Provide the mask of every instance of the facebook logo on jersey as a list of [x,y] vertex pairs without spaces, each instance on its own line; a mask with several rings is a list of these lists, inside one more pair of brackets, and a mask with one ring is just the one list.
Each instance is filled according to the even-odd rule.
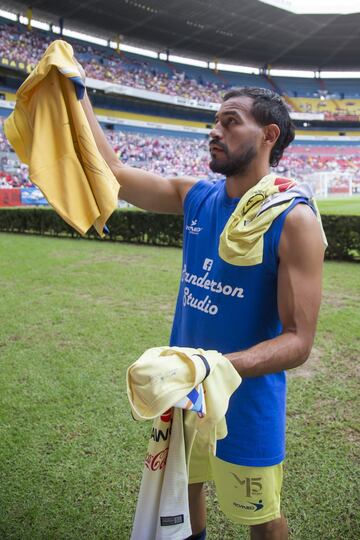
[[207,258],[205,258],[203,266],[203,270],[208,271],[210,271],[213,265],[214,260]]

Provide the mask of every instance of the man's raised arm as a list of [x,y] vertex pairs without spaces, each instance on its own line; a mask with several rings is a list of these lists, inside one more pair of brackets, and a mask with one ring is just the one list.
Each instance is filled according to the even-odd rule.
[[170,179],[163,178],[159,175],[135,168],[124,165],[118,158],[106,137],[95,116],[95,115],[86,91],[82,101],[82,105],[97,145],[98,149],[115,176],[121,187],[119,195],[120,198],[145,210],[163,213],[170,213],[183,214],[183,201],[187,192],[196,181],[196,180],[190,177],[178,177]]

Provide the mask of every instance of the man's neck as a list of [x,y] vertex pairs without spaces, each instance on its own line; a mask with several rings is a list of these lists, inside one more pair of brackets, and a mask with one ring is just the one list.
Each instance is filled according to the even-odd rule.
[[259,167],[247,170],[244,174],[231,176],[226,178],[226,190],[229,197],[234,198],[241,198],[245,193],[259,182],[262,178],[270,173],[269,167]]

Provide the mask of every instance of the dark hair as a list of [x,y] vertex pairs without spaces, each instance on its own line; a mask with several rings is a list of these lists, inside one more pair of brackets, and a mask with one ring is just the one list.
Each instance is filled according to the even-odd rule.
[[259,125],[264,126],[271,124],[277,124],[280,130],[280,134],[270,154],[270,166],[277,166],[282,157],[285,148],[294,140],[295,134],[295,129],[290,117],[288,110],[283,100],[280,95],[268,89],[253,87],[243,87],[231,90],[224,95],[223,101],[238,97],[250,97],[253,101],[252,107],[250,111],[255,120]]

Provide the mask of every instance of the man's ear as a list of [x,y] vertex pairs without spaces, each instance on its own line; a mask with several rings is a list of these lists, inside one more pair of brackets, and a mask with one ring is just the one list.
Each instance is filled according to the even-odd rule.
[[270,124],[266,126],[264,126],[264,143],[267,144],[271,145],[272,148],[275,144],[280,135],[280,129],[278,125],[276,124]]

